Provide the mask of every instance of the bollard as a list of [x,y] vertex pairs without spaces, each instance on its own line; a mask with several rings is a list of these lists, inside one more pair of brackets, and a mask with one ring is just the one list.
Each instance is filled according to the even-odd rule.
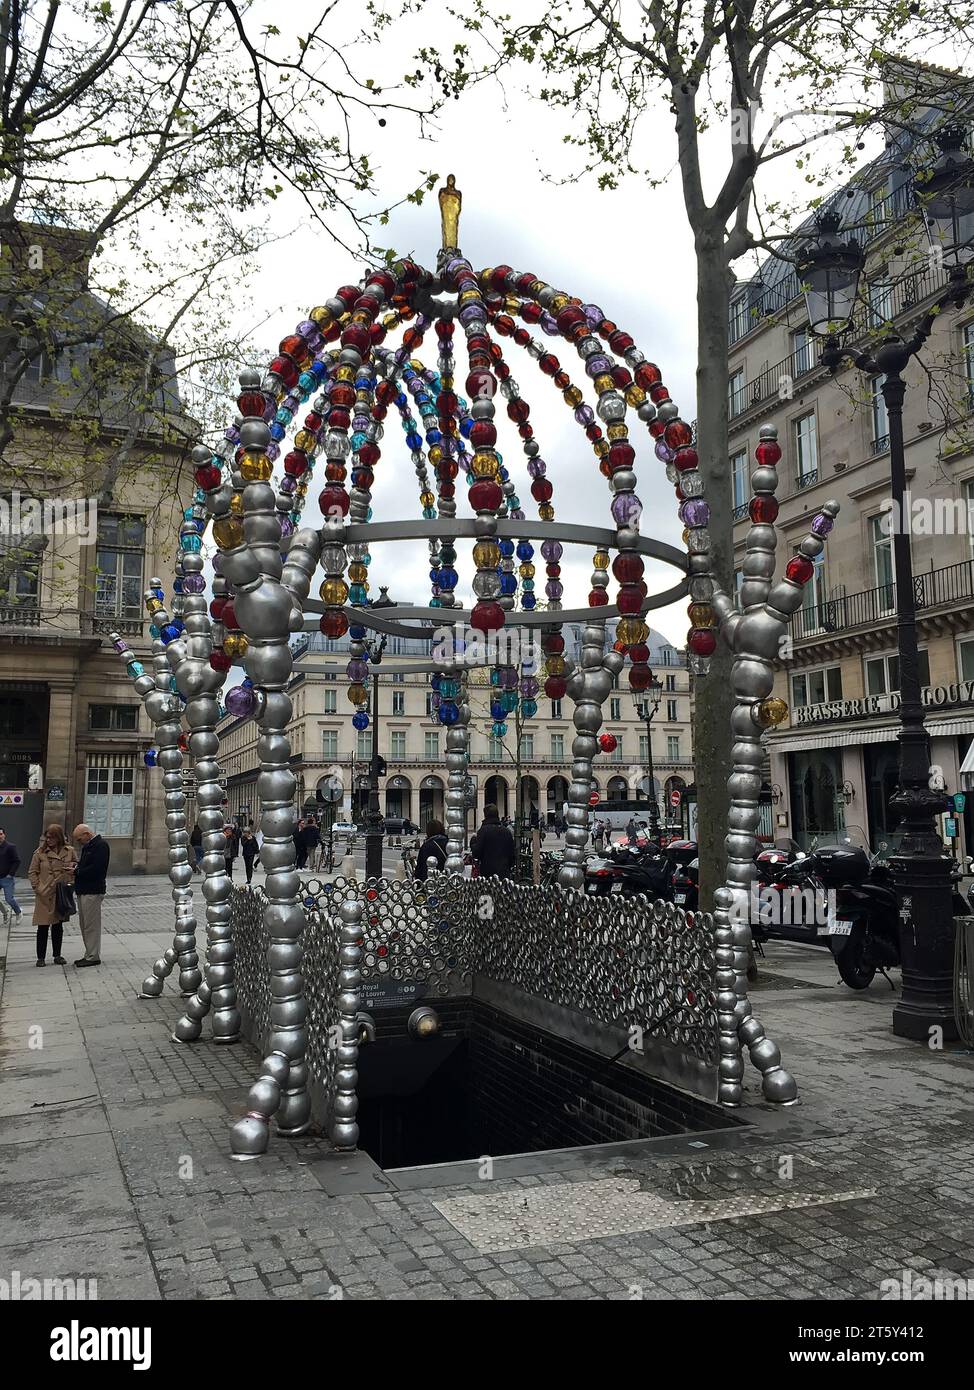
[[356,867],[354,855],[350,853],[345,856],[342,862],[341,871],[341,877],[353,880],[356,878]]

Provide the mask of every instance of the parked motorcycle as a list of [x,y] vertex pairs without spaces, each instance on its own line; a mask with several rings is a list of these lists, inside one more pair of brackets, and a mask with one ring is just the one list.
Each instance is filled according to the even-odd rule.
[[626,896],[641,894],[654,899],[673,900],[674,874],[697,856],[697,844],[689,841],[673,841],[663,850],[651,843],[643,847],[624,845],[615,846],[605,855],[592,858],[587,862],[585,887],[588,894],[600,896],[608,894]]

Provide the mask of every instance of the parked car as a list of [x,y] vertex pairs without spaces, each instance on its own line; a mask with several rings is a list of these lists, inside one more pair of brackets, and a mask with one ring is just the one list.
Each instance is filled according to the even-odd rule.
[[397,835],[414,833],[416,828],[408,818],[389,816],[383,818],[382,825],[383,833]]
[[346,821],[339,821],[334,823],[332,829],[334,835],[338,836],[342,835],[350,837],[359,833],[358,827],[354,822]]

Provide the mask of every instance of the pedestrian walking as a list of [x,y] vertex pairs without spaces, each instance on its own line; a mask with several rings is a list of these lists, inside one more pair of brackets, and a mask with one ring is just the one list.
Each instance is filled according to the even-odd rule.
[[23,915],[15,894],[15,878],[21,863],[19,853],[15,845],[8,839],[4,830],[0,827],[0,886],[3,896],[0,908],[5,923],[12,917],[17,920]]
[[190,843],[194,853],[192,864],[194,873],[202,872],[201,863],[204,854],[203,843],[203,835],[202,830],[198,822],[195,822],[190,838]]
[[430,871],[437,872],[445,867],[447,856],[447,839],[444,825],[436,819],[428,821],[426,828],[426,837],[418,850],[413,879],[425,881]]
[[295,866],[298,870],[305,868],[307,861],[307,850],[304,838],[305,823],[304,818],[300,818],[296,825],[293,837],[295,849]]
[[74,879],[74,886],[78,905],[79,923],[85,948],[83,957],[75,962],[76,967],[98,966],[101,962],[102,906],[107,890],[107,876],[110,859],[110,848],[106,841],[87,824],[81,823],[73,830],[73,838],[81,847]]
[[259,849],[256,838],[251,830],[247,829],[243,833],[241,839],[241,850],[244,863],[247,884],[251,885],[255,861],[259,856]]
[[240,837],[238,829],[231,825],[226,825],[224,831],[225,841],[224,856],[227,876],[232,879],[233,875],[233,863],[238,855],[240,846]]
[[479,876],[509,877],[515,862],[515,847],[514,838],[509,829],[500,824],[497,805],[487,804],[484,809],[484,816],[480,828],[471,841],[470,850],[473,862],[478,866]]
[[28,877],[35,894],[33,924],[36,928],[36,966],[45,966],[49,931],[54,964],[67,964],[62,953],[63,929],[63,914],[57,903],[57,888],[59,884],[70,885],[74,874],[75,858],[73,850],[67,844],[63,828],[55,823],[46,828],[29,866]]

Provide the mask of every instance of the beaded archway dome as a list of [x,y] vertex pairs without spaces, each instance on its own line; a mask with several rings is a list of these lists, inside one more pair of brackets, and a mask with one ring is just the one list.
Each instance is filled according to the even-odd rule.
[[[365,654],[355,647],[376,624],[371,546],[381,539],[428,537],[430,548],[429,608],[395,611],[399,622],[466,624],[474,634],[492,634],[508,624],[541,628],[545,670],[532,691],[558,700],[567,692],[562,623],[618,618],[614,648],[626,658],[631,688],[644,690],[651,680],[645,613],[689,594],[688,658],[695,672],[705,672],[716,642],[707,532],[709,517],[691,428],[671,398],[661,371],[600,308],[503,264],[477,272],[458,250],[461,197],[452,175],[439,193],[443,244],[433,271],[407,259],[366,273],[359,285],[343,285],[284,338],[266,373],[241,373],[240,416],[215,452],[203,446],[194,451],[197,508],[212,515],[218,577],[226,554],[277,533],[285,553],[299,527],[309,490],[316,482],[322,518],[318,601],[303,604],[327,638],[352,637],[349,694],[356,728],[368,727]],[[609,490],[605,529],[557,523],[555,481],[532,424],[531,407],[512,374],[511,352],[527,354],[572,415]],[[644,430],[675,491],[686,551],[649,539],[640,530],[643,507],[636,490],[636,442]],[[418,520],[384,523],[372,513],[372,493],[397,419],[417,476]],[[224,671],[243,657],[251,679],[227,695],[228,708],[242,714],[254,712],[260,678],[245,655],[255,636],[242,630],[232,594],[218,579],[212,609],[217,644],[210,661]],[[593,546],[592,574],[586,609],[564,609],[561,559],[569,542]],[[468,612],[458,605],[457,543],[472,540],[474,602]],[[662,593],[650,594],[644,576],[646,555],[678,568],[680,581]],[[456,720],[458,689],[433,690],[440,723]],[[273,511],[258,524],[255,485],[271,482],[277,466]],[[526,460],[524,488],[516,477],[504,429]],[[466,486],[471,519],[458,517],[457,489]],[[578,364],[571,372],[554,349],[574,349]],[[435,367],[419,357],[425,345],[435,348]],[[198,532],[188,520],[184,541],[198,545]],[[544,564],[543,596],[539,591],[538,559]]]

